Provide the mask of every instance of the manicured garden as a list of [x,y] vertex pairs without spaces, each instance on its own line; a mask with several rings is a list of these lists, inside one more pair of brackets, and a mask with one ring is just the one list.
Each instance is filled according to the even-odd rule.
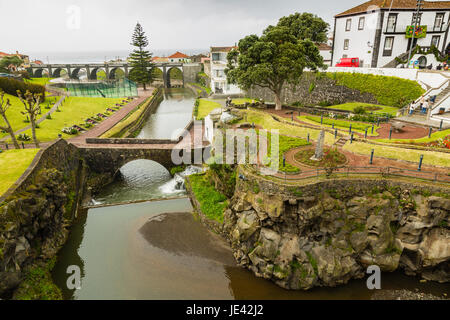
[[[279,135],[279,171],[289,173],[299,173],[300,169],[286,162],[283,167],[283,157],[289,150],[305,146],[310,144],[306,140],[293,137],[283,135]],[[273,136],[272,134],[268,136],[270,142],[268,146],[269,150],[269,156],[271,155],[270,150],[271,152],[271,140]]]
[[199,99],[196,101],[196,105],[194,109],[194,117],[198,120],[203,120],[207,116],[214,110],[223,107],[219,103],[212,101],[204,99]]
[[256,100],[248,98],[239,98],[237,99],[233,99],[232,102],[233,104],[238,105],[244,105],[246,103],[252,103]]
[[37,149],[22,149],[18,150],[12,150],[4,151],[0,153],[0,168],[3,168],[0,171],[0,195],[7,191],[20,177],[28,167],[31,163],[39,150]]
[[324,149],[324,154],[322,160],[312,160],[312,158],[315,154],[315,150],[316,149],[312,148],[301,150],[295,154],[294,158],[297,161],[308,166],[319,167],[334,167],[341,166],[345,164],[347,160],[344,154],[339,152],[336,147],[333,148],[328,148]]
[[[104,119],[96,115],[101,113],[108,117],[111,113],[105,111],[106,109],[114,107],[117,104],[122,101],[122,99],[112,98],[96,98],[74,97],[68,97],[65,101],[62,107],[59,108],[59,112],[55,112],[52,114],[50,119],[48,118],[40,124],[36,131],[38,140],[41,142],[51,141],[57,139],[60,133],[64,139],[72,138],[74,134],[69,134],[62,131],[65,127],[68,129],[75,125],[87,129],[93,125],[87,125],[85,121],[88,118],[92,118],[99,123]],[[31,129],[24,132],[27,136],[31,137]]]
[[[24,128],[30,125],[29,121],[27,121],[27,115],[23,115],[21,112],[25,111],[23,104],[18,97],[7,94],[5,94],[4,100],[9,99],[11,104],[9,108],[6,113],[8,119],[14,131]],[[59,97],[46,97],[46,99],[41,105],[41,113],[43,114],[47,113],[52,106],[59,100]],[[3,132],[0,132],[0,138],[4,138],[7,134]],[[0,126],[4,125],[4,121],[2,117],[0,117]],[[42,116],[38,116],[38,120],[39,118]]]
[[421,138],[412,140],[408,139],[376,139],[375,141],[379,142],[388,143],[405,144],[416,145],[439,148],[450,149],[450,129],[446,129],[446,130],[434,132],[430,138],[426,137]]
[[385,114],[389,114],[395,117],[399,109],[395,107],[391,107],[387,106],[370,104],[366,103],[354,102],[348,102],[350,103],[338,104],[340,105],[325,106],[325,108],[335,109],[340,110],[346,111],[355,112],[355,108],[362,107],[365,111],[367,113],[372,113],[381,115]]
[[426,91],[415,81],[399,78],[367,74],[351,73],[327,73],[328,77],[336,81],[338,85],[343,85],[349,88],[358,90],[364,92],[370,93],[377,99],[380,104],[400,108],[405,106],[422,95]]
[[373,148],[375,151],[375,157],[381,157],[396,160],[402,160],[419,164],[420,156],[424,154],[423,164],[444,167],[450,167],[450,155],[447,153],[430,151],[406,149],[398,148],[394,146],[386,146],[376,145],[360,142],[354,142],[350,145],[349,141],[343,148],[348,151],[355,153],[355,154],[370,155]]
[[203,174],[197,174],[189,176],[189,180],[194,194],[196,198],[200,204],[200,209],[205,216],[210,219],[218,221],[219,223],[223,223],[223,217],[224,211],[228,204],[227,197],[221,193],[216,190],[213,184],[212,185],[207,176]]
[[323,123],[322,125],[329,128],[333,127],[343,129],[349,129],[351,125],[353,131],[361,133],[365,133],[366,128],[368,128],[368,135],[372,135],[375,136],[379,134],[375,131],[381,127],[374,125],[374,133],[371,132],[372,125],[368,123],[349,121],[337,119],[323,118],[323,120],[318,116],[301,116],[297,118],[301,121],[317,125]]

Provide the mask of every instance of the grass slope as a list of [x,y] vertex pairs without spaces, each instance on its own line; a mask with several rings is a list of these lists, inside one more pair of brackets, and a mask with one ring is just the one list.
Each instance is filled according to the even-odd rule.
[[214,109],[220,108],[222,107],[221,104],[218,103],[213,101],[202,99],[200,99],[200,105],[199,103],[196,119],[198,120],[202,120],[211,113]]
[[0,195],[7,191],[19,178],[29,166],[39,150],[40,149],[21,149],[19,150],[10,150],[0,153]]

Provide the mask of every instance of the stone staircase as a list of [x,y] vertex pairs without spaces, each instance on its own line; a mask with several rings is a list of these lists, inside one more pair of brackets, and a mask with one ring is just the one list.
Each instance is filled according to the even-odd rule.
[[337,147],[342,148],[350,139],[350,137],[341,137],[335,144]]

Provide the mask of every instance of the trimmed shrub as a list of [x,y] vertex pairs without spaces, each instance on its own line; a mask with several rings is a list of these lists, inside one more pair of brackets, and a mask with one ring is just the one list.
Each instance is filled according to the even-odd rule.
[[27,90],[34,94],[41,94],[42,96],[42,101],[46,100],[45,99],[45,87],[40,85],[33,84],[27,83],[17,80],[4,77],[0,77],[0,89],[1,89],[6,93],[15,96],[17,96],[17,90],[19,90],[24,94]]
[[368,74],[348,73],[327,73],[328,77],[334,80],[336,80],[338,85],[343,85],[349,88],[372,94],[378,101],[381,105],[391,106],[401,108],[420,97],[424,93],[424,89],[415,81],[408,80],[395,77],[381,76]]

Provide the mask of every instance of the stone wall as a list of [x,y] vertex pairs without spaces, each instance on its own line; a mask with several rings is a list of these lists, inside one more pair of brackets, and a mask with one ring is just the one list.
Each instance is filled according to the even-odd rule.
[[241,170],[234,194],[225,213],[223,226],[219,232],[227,238],[231,245],[237,262],[242,266],[252,271],[256,276],[271,280],[280,286],[289,289],[308,289],[319,286],[335,286],[344,284],[353,279],[363,278],[368,265],[378,265],[384,273],[402,269],[407,275],[418,275],[425,279],[442,282],[450,282],[450,203],[448,188],[415,184],[383,179],[375,180],[331,180],[303,186],[285,185],[266,180]]
[[196,82],[197,74],[200,72],[202,72],[202,66],[199,62],[198,64],[184,64],[183,67],[183,75],[184,83],[194,83]]
[[85,167],[80,160],[77,148],[68,144],[63,140],[59,140],[39,153],[29,168],[16,185],[7,192],[1,200],[0,207],[0,297],[7,295],[23,281],[25,269],[38,261],[46,261],[53,257],[65,241],[68,233],[67,227],[75,217],[77,208],[81,201],[86,173]]
[[[366,93],[362,93],[358,90],[351,89],[344,86],[337,85],[335,81],[323,74],[316,74],[309,72],[305,72],[302,76],[301,82],[297,86],[287,85],[283,88],[281,99],[282,103],[287,104],[298,102],[304,105],[313,106],[317,105],[322,102],[328,102],[334,104],[346,103],[351,101],[358,102],[378,104],[377,100],[372,94]],[[274,95],[269,89],[256,86],[247,91],[247,97],[262,99],[265,101],[274,102]]]

